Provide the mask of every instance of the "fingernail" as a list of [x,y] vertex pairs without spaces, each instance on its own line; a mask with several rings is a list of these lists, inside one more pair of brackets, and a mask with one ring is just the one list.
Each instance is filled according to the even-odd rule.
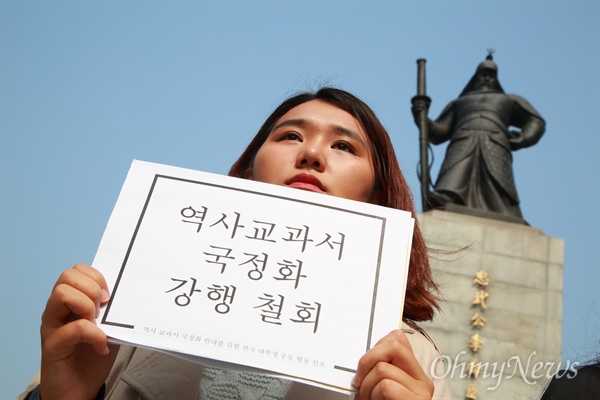
[[360,385],[360,381],[357,376],[354,376],[352,380],[352,385],[355,387],[359,387]]
[[110,296],[107,290],[106,289],[102,289],[101,292],[101,302],[103,303],[107,302],[110,298]]

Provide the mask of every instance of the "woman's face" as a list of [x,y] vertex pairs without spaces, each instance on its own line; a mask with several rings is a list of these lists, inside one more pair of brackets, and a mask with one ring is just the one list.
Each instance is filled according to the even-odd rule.
[[251,173],[251,179],[258,181],[331,195],[364,202],[376,202],[374,190],[374,171],[369,139],[356,118],[339,108],[321,100],[312,100],[295,107],[282,116],[275,124],[267,139],[256,155]]

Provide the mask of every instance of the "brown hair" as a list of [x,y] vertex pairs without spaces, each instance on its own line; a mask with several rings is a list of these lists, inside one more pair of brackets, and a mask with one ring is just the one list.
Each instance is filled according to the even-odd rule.
[[411,212],[415,220],[415,224],[403,317],[415,321],[425,321],[433,319],[434,313],[438,307],[438,287],[432,278],[427,249],[416,218],[412,195],[399,166],[389,135],[375,114],[368,105],[355,96],[341,89],[324,87],[313,93],[307,92],[296,95],[287,99],[270,115],[242,154],[229,171],[230,176],[246,178],[250,175],[255,156],[280,118],[294,107],[312,100],[320,100],[333,105],[349,113],[357,119],[370,140],[377,186],[381,189],[383,194],[379,199],[379,205]]

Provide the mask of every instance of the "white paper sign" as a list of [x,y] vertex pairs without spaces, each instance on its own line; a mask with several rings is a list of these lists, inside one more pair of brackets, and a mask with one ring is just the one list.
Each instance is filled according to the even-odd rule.
[[413,225],[410,213],[300,190],[151,163],[134,161],[104,234],[93,265],[103,273],[111,291],[111,299],[98,318],[99,325],[110,337],[133,344],[256,368],[338,390],[349,391],[359,358],[382,337],[400,326]]

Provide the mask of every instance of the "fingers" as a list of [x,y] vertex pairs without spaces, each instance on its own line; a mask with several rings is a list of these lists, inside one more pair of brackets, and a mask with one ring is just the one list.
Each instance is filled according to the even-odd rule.
[[356,375],[353,384],[360,389],[359,393],[360,399],[421,398],[431,398],[433,391],[433,383],[420,366],[413,353],[412,348],[405,334],[401,330],[396,330],[387,335],[363,356],[359,362]]
[[42,325],[46,325],[50,327],[58,327],[67,323],[71,320],[73,314],[92,321],[98,315],[100,305],[108,300],[108,290],[106,282],[103,276],[95,269],[86,265],[80,264],[72,268],[63,272],[57,281],[50,296],[42,317]]
[[359,399],[367,399],[371,400],[380,399],[431,399],[433,394],[434,386],[430,378],[425,376],[423,380],[416,379],[406,373],[401,369],[389,363],[380,362],[370,371],[364,379],[359,391]]
[[[354,382],[359,387],[366,374],[374,368],[377,363],[382,362],[392,363],[397,366],[402,367],[406,359],[412,356],[412,349],[405,334],[399,330],[395,330],[383,338],[359,360],[356,376]],[[411,374],[411,370],[415,374],[414,368],[406,372]]]
[[71,322],[55,330],[42,341],[43,351],[44,356],[51,360],[60,360],[65,358],[72,354],[74,347],[82,343],[85,343],[93,347],[94,351],[100,355],[107,355],[110,351],[107,342],[107,338],[105,334],[95,323],[85,319],[80,319]]
[[44,354],[51,359],[58,360],[70,354],[75,346],[83,342],[92,346],[97,353],[103,355],[108,354],[107,339],[105,334],[96,326],[95,319],[99,314],[99,306],[109,300],[107,284],[101,273],[90,266],[79,264],[71,269],[64,271],[57,281],[48,300],[46,307],[42,316],[42,323],[40,329]]
[[57,281],[51,293],[42,316],[41,333],[42,350],[41,365],[41,389],[45,398],[93,398],[105,380],[116,357],[117,351],[110,352],[106,335],[96,324],[95,318],[99,315],[100,306],[109,300],[107,283],[101,273],[90,266],[80,264],[63,272]]
[[380,362],[366,375],[360,387],[360,399],[366,399],[383,398],[388,399],[403,398],[408,398],[409,391],[399,382],[406,382],[412,378],[402,370],[389,363],[384,362]]

